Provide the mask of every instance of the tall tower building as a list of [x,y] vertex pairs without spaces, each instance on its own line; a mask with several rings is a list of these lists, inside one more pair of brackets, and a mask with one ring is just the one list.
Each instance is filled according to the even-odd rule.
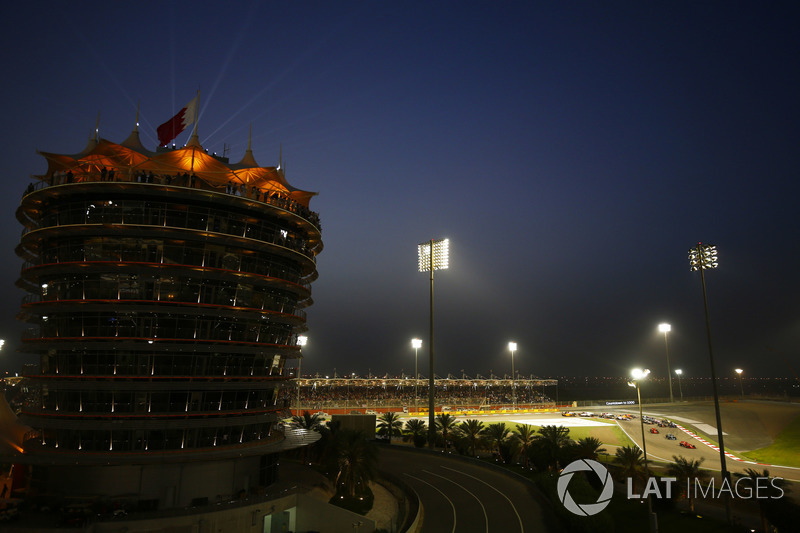
[[164,508],[194,504],[267,486],[274,479],[277,452],[300,445],[302,438],[288,438],[275,424],[289,413],[277,394],[287,383],[284,362],[300,356],[296,336],[306,330],[305,308],[312,303],[310,285],[317,278],[316,257],[322,249],[320,221],[308,205],[313,193],[291,187],[281,167],[259,167],[249,146],[241,161],[233,164],[204,151],[195,134],[184,148],[153,151],[143,148],[136,128],[121,145],[95,137],[83,151],[74,155],[43,153],[49,168],[26,192],[15,215],[25,228],[16,252],[24,261],[18,285],[28,292],[19,317],[31,325],[23,337],[23,350],[37,357],[40,365],[26,376],[40,388],[35,402],[24,408],[19,419],[30,428],[22,443],[24,462],[32,466],[28,492],[52,495],[127,497],[136,499],[141,507]]

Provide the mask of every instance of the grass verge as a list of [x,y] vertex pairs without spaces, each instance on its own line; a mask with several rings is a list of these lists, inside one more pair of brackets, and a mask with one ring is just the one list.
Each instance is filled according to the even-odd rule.
[[739,454],[749,459],[758,462],[786,466],[800,467],[800,455],[797,450],[800,449],[800,416],[798,416],[784,428],[771,445],[745,453]]
[[[594,437],[600,440],[604,444],[615,446],[631,446],[635,444],[618,426],[609,424],[608,426],[598,427],[600,426],[590,427],[569,427],[569,437],[576,441],[588,437]],[[531,425],[538,429],[542,426]],[[511,430],[515,427],[507,424]],[[615,450],[609,450],[612,456]]]

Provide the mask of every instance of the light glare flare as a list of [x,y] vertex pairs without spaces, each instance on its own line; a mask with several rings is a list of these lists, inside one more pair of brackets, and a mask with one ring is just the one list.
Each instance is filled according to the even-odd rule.
[[420,272],[445,269],[449,268],[449,239],[433,240],[433,265],[431,265],[431,242],[422,243],[418,245],[418,266]]

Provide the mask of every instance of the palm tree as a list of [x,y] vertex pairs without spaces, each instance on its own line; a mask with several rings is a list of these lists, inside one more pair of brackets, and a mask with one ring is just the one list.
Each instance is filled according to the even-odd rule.
[[569,429],[563,426],[547,425],[540,428],[537,435],[534,438],[534,445],[530,453],[535,453],[538,457],[540,466],[544,465],[549,469],[559,469],[559,460],[563,454],[563,450],[573,442],[569,437]]
[[643,457],[642,450],[635,446],[626,446],[617,449],[615,453],[617,461],[620,467],[621,471],[623,477],[628,477],[634,479],[642,477],[643,469]]
[[292,417],[292,423],[303,429],[318,431],[322,425],[324,420],[318,414],[311,414],[307,411],[303,411],[301,416],[296,415]]
[[[769,479],[770,475],[768,469],[761,472],[748,468],[744,474],[740,473],[733,474],[740,479],[744,479],[752,494],[758,494],[758,498],[756,498],[759,508],[763,531],[769,533],[769,523],[766,513],[766,507],[772,498],[780,498],[787,489],[782,488],[785,484],[784,480],[778,478],[772,479],[770,483],[763,483],[763,479]],[[758,480],[762,480],[761,484]]]
[[444,441],[444,448],[447,449],[448,443],[448,435],[456,428],[456,418],[448,413],[443,413],[436,416],[435,424],[436,428],[436,431],[441,433]]
[[422,419],[411,419],[406,422],[404,430],[406,434],[405,441],[410,437],[416,448],[424,446],[427,433],[427,425]]
[[341,492],[344,496],[352,498],[356,496],[360,487],[366,487],[368,482],[376,478],[378,450],[374,442],[369,440],[363,432],[343,428],[336,433],[334,442],[336,463],[338,470],[335,481],[337,492]]
[[378,424],[378,434],[384,436],[388,435],[389,443],[391,443],[391,436],[402,436],[402,422],[396,412],[386,412],[380,416]]
[[481,435],[484,433],[484,426],[483,422],[476,419],[469,419],[459,424],[458,428],[466,440],[470,443],[471,453],[472,457],[476,457],[476,446],[481,439]]
[[694,490],[692,490],[694,480],[703,480],[708,478],[708,474],[705,470],[701,470],[700,466],[704,459],[697,460],[687,459],[682,456],[673,456],[673,464],[669,465],[667,472],[678,480],[679,486],[685,487],[685,495],[689,502],[691,512],[694,512]]
[[534,442],[536,431],[533,426],[526,424],[516,424],[516,430],[515,437],[519,442],[520,445],[519,450],[520,454],[523,455],[525,462],[525,467],[529,467],[529,460],[528,453]]
[[499,455],[501,445],[510,435],[510,430],[506,427],[505,423],[500,422],[489,425],[485,430],[484,433],[492,449],[496,449]]
[[606,449],[601,447],[602,445],[599,439],[590,436],[579,440],[571,447],[571,451],[575,459],[586,459],[597,460],[600,453],[605,453]]

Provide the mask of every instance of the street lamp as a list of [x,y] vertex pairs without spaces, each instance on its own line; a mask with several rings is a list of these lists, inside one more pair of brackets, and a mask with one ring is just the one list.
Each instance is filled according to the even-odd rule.
[[516,405],[515,382],[514,357],[514,353],[517,349],[517,342],[508,342],[508,348],[511,352],[512,372],[512,397],[513,411],[516,411]]
[[[699,243],[689,250],[690,271],[700,271],[703,296],[709,356],[710,360],[712,382],[719,449],[721,465],[721,471],[723,482],[730,482],[729,476],[726,465],[726,460],[719,402],[718,387],[716,378],[711,337],[707,295],[704,271],[708,269],[718,268],[718,256],[716,246]],[[730,504],[730,497],[725,497],[725,503],[727,523],[732,524],[732,520]]]
[[742,374],[744,370],[740,368],[736,368],[735,371],[738,375],[739,376],[740,384],[741,398],[743,399],[744,398],[743,391],[743,382],[742,384],[743,378]]
[[411,342],[412,346],[415,350],[415,381],[414,385],[415,393],[415,407],[419,406],[418,405],[418,395],[417,391],[418,379],[418,351],[422,346],[422,340],[417,338],[413,338]]
[[418,268],[420,272],[430,272],[430,322],[429,345],[429,415],[428,438],[430,448],[434,448],[435,442],[435,419],[434,415],[435,407],[434,356],[434,270],[447,269],[449,266],[449,239],[442,239],[436,240],[432,239],[427,242],[418,244]]
[[[643,370],[635,367],[631,372],[632,379],[628,383],[629,386],[636,388],[640,417],[639,415],[642,438],[642,447],[644,459],[645,474],[647,475],[648,469],[646,446],[642,406],[639,382],[647,376],[651,372],[647,369]],[[650,527],[650,531],[654,533],[658,531],[657,518],[656,514],[653,512],[651,496],[648,492],[647,500],[648,506],[648,514]]]
[[683,401],[682,389],[681,384],[681,378],[680,380],[682,373],[683,373],[681,369],[677,369],[676,368],[675,373],[678,377],[678,381],[680,394],[681,401]]
[[662,323],[658,325],[658,330],[664,334],[665,344],[665,348],[667,367],[669,387],[670,397],[670,403],[674,402],[673,390],[672,383],[672,377],[670,368],[668,347],[667,336],[671,329],[671,325],[667,323]]
[[300,381],[301,371],[302,353],[302,349],[307,343],[307,336],[301,335],[297,337],[297,345],[300,347],[300,351],[298,359],[297,380],[297,415],[300,416],[301,415],[300,406]]

